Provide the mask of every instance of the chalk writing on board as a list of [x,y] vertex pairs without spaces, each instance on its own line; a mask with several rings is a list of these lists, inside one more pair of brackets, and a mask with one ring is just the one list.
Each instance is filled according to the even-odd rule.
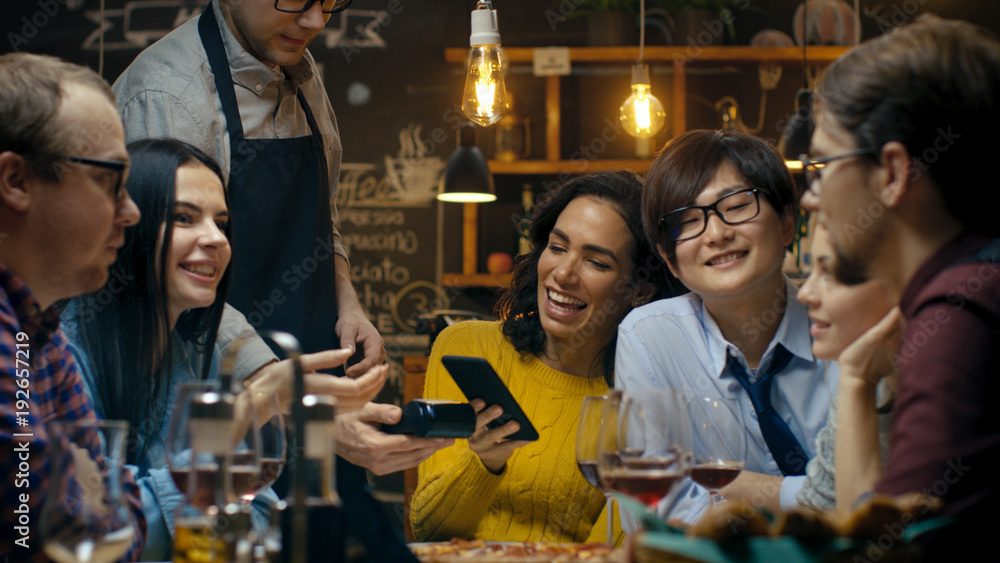
[[[160,0],[153,2],[146,0],[127,0],[120,3],[120,8],[105,8],[102,15],[101,10],[83,10],[84,16],[98,27],[84,39],[82,46],[83,50],[97,50],[101,47],[100,36],[104,35],[104,50],[109,51],[141,50],[189,20],[201,14],[203,7],[192,7],[192,0]],[[311,46],[311,50],[347,47],[360,49],[369,48],[385,49],[388,45],[379,31],[391,17],[387,10],[365,10],[349,9],[335,15],[319,34]],[[113,6],[117,3],[112,0],[107,3]]]
[[354,233],[342,233],[342,242],[350,251],[359,250],[378,252],[396,252],[411,256],[417,252],[418,242],[416,233],[411,230],[399,230],[387,232],[366,234]]
[[360,301],[376,328],[384,335],[416,334],[419,315],[427,312],[427,307],[448,298],[428,280],[434,278],[434,261],[427,250],[435,247],[436,207],[340,207],[339,212],[338,228],[350,259],[350,278]]
[[445,165],[441,158],[428,155],[435,145],[433,138],[426,142],[421,135],[422,125],[411,123],[399,133],[400,149],[395,157],[385,156],[386,177],[399,196],[399,205],[426,205],[435,199],[441,174]]
[[335,202],[338,209],[358,207],[429,207],[435,199],[444,169],[444,159],[429,154],[448,139],[443,129],[436,129],[426,137],[422,135],[422,126],[411,122],[397,134],[400,147],[396,155],[385,155],[384,160],[384,170],[380,171],[374,163],[342,163],[340,180]]
[[392,312],[393,319],[398,327],[411,334],[416,334],[419,315],[427,313],[434,309],[447,309],[450,303],[449,294],[441,287],[424,280],[417,280],[399,290],[396,295]]

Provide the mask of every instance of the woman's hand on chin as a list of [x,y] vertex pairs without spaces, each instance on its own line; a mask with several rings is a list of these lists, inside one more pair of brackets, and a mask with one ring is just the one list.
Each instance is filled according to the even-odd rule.
[[898,348],[906,323],[899,307],[894,307],[882,320],[863,334],[844,349],[838,357],[841,379],[847,384],[874,386],[881,378],[896,374],[892,359]]

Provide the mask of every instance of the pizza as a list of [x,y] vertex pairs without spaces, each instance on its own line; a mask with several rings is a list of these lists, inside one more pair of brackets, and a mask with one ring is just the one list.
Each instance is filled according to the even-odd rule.
[[502,563],[575,563],[579,562],[596,563],[624,563],[624,558],[621,551],[602,543],[572,544],[560,544],[540,542],[486,542],[479,540],[468,540],[454,539],[449,542],[418,544],[410,545],[411,549],[422,563],[473,563],[477,562]]

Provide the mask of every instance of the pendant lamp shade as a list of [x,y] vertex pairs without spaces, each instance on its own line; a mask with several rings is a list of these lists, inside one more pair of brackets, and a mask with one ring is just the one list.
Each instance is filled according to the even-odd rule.
[[815,126],[812,111],[812,92],[807,89],[800,89],[797,94],[796,101],[796,112],[787,125],[779,142],[778,151],[787,160],[797,160],[803,155],[808,154],[812,134]]
[[787,162],[796,161],[803,155],[808,154],[812,135],[815,125],[812,109],[813,96],[809,86],[807,50],[808,34],[805,26],[808,21],[807,12],[807,0],[802,0],[800,9],[803,16],[802,52],[803,72],[803,88],[799,89],[796,95],[796,112],[786,127],[778,144],[778,151]]
[[449,202],[491,202],[496,200],[494,184],[485,156],[475,144],[475,126],[471,124],[465,124],[460,131],[460,144],[450,156],[446,165],[443,178],[439,188],[438,200]]

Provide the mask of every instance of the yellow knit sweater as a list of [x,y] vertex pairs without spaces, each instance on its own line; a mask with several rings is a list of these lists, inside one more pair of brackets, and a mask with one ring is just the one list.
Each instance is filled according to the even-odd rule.
[[[584,480],[575,462],[575,441],[578,417],[584,396],[606,394],[607,386],[602,379],[587,379],[560,372],[546,366],[533,355],[521,356],[502,335],[498,322],[466,321],[445,329],[436,339],[429,362],[424,392],[426,398],[467,401],[440,362],[443,354],[485,357],[496,370],[539,433],[541,439],[515,450],[501,475],[495,475],[485,468],[466,440],[456,440],[455,444],[436,453],[419,466],[419,483],[411,501],[410,515],[415,538],[420,541],[444,541],[454,537],[495,541],[604,542],[607,534],[604,495]],[[615,517],[616,546],[624,540],[624,535]]]

